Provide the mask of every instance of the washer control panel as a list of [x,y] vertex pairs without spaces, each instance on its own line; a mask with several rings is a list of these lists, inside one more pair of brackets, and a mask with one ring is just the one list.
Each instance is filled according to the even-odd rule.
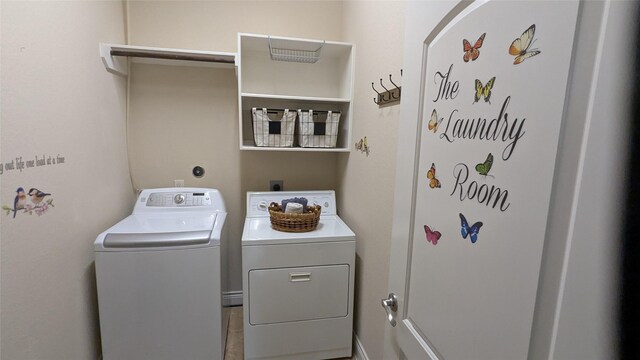
[[268,208],[272,201],[280,204],[283,200],[298,197],[298,198],[302,197],[308,199],[308,205],[320,205],[322,208],[322,215],[336,215],[336,203],[334,191],[312,191],[308,192],[247,192],[247,217],[256,217],[269,216]]
[[145,203],[146,207],[184,207],[211,206],[211,198],[208,192],[179,192],[175,193],[167,192],[150,193],[146,199],[141,197],[140,201]]

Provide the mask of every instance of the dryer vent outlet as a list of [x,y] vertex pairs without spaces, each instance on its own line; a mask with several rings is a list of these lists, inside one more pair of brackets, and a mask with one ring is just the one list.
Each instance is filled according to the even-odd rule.
[[283,180],[270,180],[269,185],[270,192],[271,191],[282,191],[284,190],[283,185]]

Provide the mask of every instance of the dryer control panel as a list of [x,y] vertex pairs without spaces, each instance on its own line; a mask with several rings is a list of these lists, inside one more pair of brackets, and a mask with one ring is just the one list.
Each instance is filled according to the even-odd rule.
[[321,215],[337,215],[335,195],[335,191],[293,191],[279,192],[247,192],[247,217],[269,217],[268,208],[271,202],[281,203],[283,200],[298,197],[302,197],[307,199],[309,205],[320,205],[322,209]]

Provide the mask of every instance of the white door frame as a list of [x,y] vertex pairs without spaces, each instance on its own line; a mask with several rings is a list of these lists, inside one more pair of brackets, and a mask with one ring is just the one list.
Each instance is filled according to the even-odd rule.
[[[404,58],[403,95],[400,115],[401,119],[398,129],[398,144],[394,202],[394,217],[392,227],[392,237],[390,251],[390,263],[389,284],[405,284],[403,288],[392,289],[398,296],[398,315],[405,311],[404,296],[407,284],[407,264],[410,256],[407,252],[410,247],[411,236],[410,232],[413,219],[412,212],[414,198],[412,192],[416,179],[414,175],[419,147],[418,143],[420,108],[420,100],[423,96],[421,82],[424,78],[422,74],[425,47],[424,40],[442,23],[448,23],[451,19],[447,16],[457,7],[467,7],[471,2],[465,1],[450,0],[444,1],[411,2],[407,4],[406,23],[405,29],[422,29],[419,31],[405,31],[403,60]],[[394,343],[389,341],[392,337],[392,331],[403,331],[393,336],[397,339],[404,339],[413,328],[400,323],[395,327],[385,326],[385,344],[384,359],[396,359],[399,353]],[[420,20],[410,14],[413,13],[430,14]],[[416,353],[423,350],[416,348]],[[398,318],[405,317],[400,314]]]

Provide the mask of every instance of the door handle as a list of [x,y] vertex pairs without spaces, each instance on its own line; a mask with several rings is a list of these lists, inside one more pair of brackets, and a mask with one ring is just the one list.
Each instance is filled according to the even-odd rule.
[[382,299],[381,302],[382,307],[386,310],[387,318],[393,328],[396,326],[396,321],[393,316],[392,311],[393,313],[397,312],[398,306],[397,296],[393,293],[390,293],[386,299]]
[[311,273],[289,273],[290,278],[290,282],[301,282],[310,281]]

